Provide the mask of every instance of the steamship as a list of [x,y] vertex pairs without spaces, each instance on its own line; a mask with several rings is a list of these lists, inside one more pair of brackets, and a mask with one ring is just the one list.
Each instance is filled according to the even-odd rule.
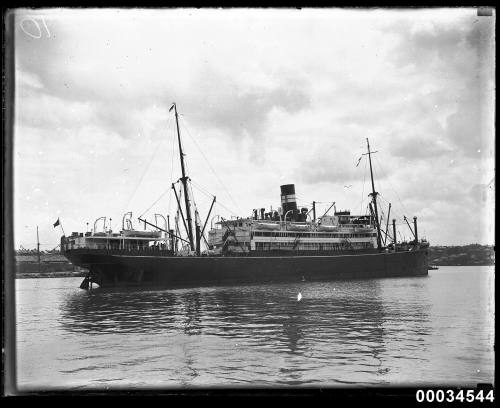
[[[357,215],[346,210],[337,212],[334,202],[323,215],[316,217],[316,203],[312,201],[312,208],[298,207],[295,192],[295,184],[281,185],[281,206],[277,210],[266,212],[266,208],[254,209],[250,216],[228,219],[213,215],[208,229],[210,216],[216,200],[214,196],[204,223],[193,204],[194,198],[189,187],[190,178],[186,174],[176,103],[169,109],[174,111],[182,177],[171,186],[177,202],[177,214],[170,226],[170,216],[154,215],[164,220],[164,228],[139,216],[138,221],[144,225],[144,230],[134,229],[131,211],[123,215],[121,231],[115,232],[106,228],[106,217],[97,218],[92,232],[81,233],[73,232],[69,237],[61,236],[61,252],[75,265],[86,268],[89,272],[79,287],[89,289],[95,284],[101,287],[118,286],[151,286],[174,287],[282,282],[304,282],[343,279],[428,275],[428,241],[418,238],[417,217],[413,217],[413,226],[405,219],[414,239],[403,242],[397,240],[395,219],[392,220],[392,232],[388,222],[384,229],[380,218],[373,176],[370,145],[367,138],[367,156],[369,161],[372,190],[367,214]],[[104,218],[104,229],[98,233],[97,224]],[[328,214],[333,207],[333,214]]]

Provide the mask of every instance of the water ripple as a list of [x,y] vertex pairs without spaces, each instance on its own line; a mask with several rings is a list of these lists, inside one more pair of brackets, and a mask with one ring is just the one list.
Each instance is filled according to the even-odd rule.
[[[148,385],[199,386],[236,384],[304,386],[331,385],[336,386],[398,384],[415,381],[427,382],[429,378],[489,382],[493,377],[494,333],[493,312],[489,299],[479,295],[488,290],[489,272],[436,274],[429,278],[408,278],[316,283],[286,284],[166,290],[150,289],[99,289],[89,292],[79,290],[76,279],[29,280],[19,283],[17,313],[20,378],[30,384],[47,376],[64,384],[72,379],[68,387],[130,384],[137,387]],[[303,300],[296,301],[299,290]]]

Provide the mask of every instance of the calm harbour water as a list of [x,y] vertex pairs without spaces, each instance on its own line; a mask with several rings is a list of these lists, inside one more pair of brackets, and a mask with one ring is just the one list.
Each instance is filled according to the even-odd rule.
[[[442,267],[425,277],[327,282],[185,289],[98,289],[88,293],[78,288],[82,278],[16,279],[17,359],[17,377],[20,390],[65,389],[94,389],[208,387],[324,386],[328,387],[417,385],[474,385],[480,382],[494,383],[494,267]],[[302,300],[296,300],[300,291]]]

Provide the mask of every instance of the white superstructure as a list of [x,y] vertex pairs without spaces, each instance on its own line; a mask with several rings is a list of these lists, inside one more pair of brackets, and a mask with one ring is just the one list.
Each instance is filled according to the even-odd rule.
[[371,217],[365,216],[352,216],[347,211],[330,216],[324,216],[316,222],[311,221],[307,222],[274,221],[267,219],[260,219],[245,218],[219,221],[208,233],[208,242],[210,251],[215,253],[228,252],[274,251],[288,250],[293,251],[320,251],[357,250],[375,248],[377,244],[376,235],[376,229],[372,223]]

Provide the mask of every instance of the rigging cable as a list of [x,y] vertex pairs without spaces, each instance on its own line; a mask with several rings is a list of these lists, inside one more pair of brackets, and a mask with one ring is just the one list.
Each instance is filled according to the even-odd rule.
[[197,207],[196,202],[194,197],[194,193],[192,187],[192,181],[190,180],[191,182],[188,184],[189,188],[188,192],[189,192],[191,198],[192,206],[193,206],[195,211],[195,215],[194,220],[197,224],[200,218],[199,216]]
[[[213,199],[215,196],[210,193],[206,190],[204,189],[198,184],[191,180],[191,184],[201,192],[205,194],[208,197]],[[225,206],[219,201],[217,199],[216,204],[217,205],[219,205],[227,211],[232,215],[235,216],[239,216],[231,210]]]
[[362,210],[363,202],[365,201],[364,196],[364,190],[366,178],[366,171],[367,161],[365,160],[364,174],[363,183],[361,199],[360,206],[360,214],[362,214]]
[[239,215],[236,214],[231,210],[222,204],[223,203],[217,202],[217,206],[218,205],[223,208],[227,211],[234,216],[238,217],[237,216]]
[[209,192],[200,185],[192,180],[191,179],[191,184],[201,192],[207,196],[207,197],[212,198],[215,196]]
[[[403,219],[403,216],[400,215],[394,208],[395,207],[391,207],[391,211],[394,216],[394,219]],[[389,201],[383,196],[379,193],[378,197],[382,200],[388,205],[389,203]],[[406,225],[406,224],[402,222],[403,223],[398,223],[395,225]]]
[[[171,160],[171,164],[170,185],[173,184],[173,173],[174,161],[174,157],[177,151],[176,149],[175,138],[175,134],[172,138],[172,149]],[[170,214],[172,195],[171,193],[169,196],[169,199],[168,210],[167,214]]]
[[202,150],[197,143],[195,139],[191,134],[183,118],[182,122],[188,134],[193,141],[195,145],[200,152],[202,156],[217,179],[226,192],[233,203],[240,212],[241,213],[243,213],[241,209],[231,195],[226,187],[217,174],[204,154]]
[[[167,214],[169,214],[170,213],[172,197],[171,190],[171,185],[173,181],[173,173],[174,161],[174,157],[177,151],[175,141],[175,134],[173,138],[172,136],[172,146],[171,163],[170,184],[168,189],[164,191],[156,201],[146,210],[141,214],[139,218],[143,218],[141,217],[148,212],[154,205],[160,201],[160,200],[166,193],[168,191],[170,192],[169,197],[168,209]],[[167,123],[165,127],[168,133],[168,125],[169,117],[167,117]]]
[[170,188],[168,188],[168,189],[164,191],[156,201],[146,210],[137,218],[142,218],[142,216],[148,212],[154,205],[160,201],[161,197],[162,199],[164,195],[172,189]]
[[[126,211],[129,205],[136,193],[143,179],[150,167],[158,151],[160,146],[164,139],[160,137],[160,140],[156,146],[152,155],[139,180],[134,189],[122,211],[122,214]],[[168,124],[169,119],[167,116],[167,126]],[[120,221],[116,220],[114,224],[116,225],[116,223]]]
[[[184,190],[180,184],[179,188],[178,197],[179,203],[183,202],[182,201]],[[190,235],[187,228],[188,228],[185,221],[183,219],[184,230],[188,240]],[[177,208],[177,217],[179,220],[182,216],[181,215],[181,209],[180,204]],[[179,237],[182,237],[182,235],[180,235],[180,226],[179,228]],[[176,182],[179,183],[179,181]],[[174,187],[175,189],[175,184]]]
[[377,164],[377,165],[382,173],[382,176],[387,179],[388,182],[390,187],[395,194],[404,211],[408,213],[408,211],[407,209],[400,198],[398,193],[397,192],[394,188],[389,178],[386,177],[385,172],[384,172],[382,167],[376,156],[375,155],[375,160]]

